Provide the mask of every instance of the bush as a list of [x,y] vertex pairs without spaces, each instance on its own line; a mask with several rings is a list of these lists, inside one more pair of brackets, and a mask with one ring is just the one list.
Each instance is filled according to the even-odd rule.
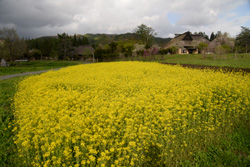
[[31,57],[35,58],[37,60],[41,60],[41,56],[42,54],[40,50],[34,49],[36,50],[32,50],[31,54],[30,52],[31,56]]
[[167,49],[161,49],[160,48],[159,53],[163,55],[166,54],[170,54],[168,53],[172,54],[176,54],[177,50],[177,48],[173,46],[174,47],[171,47]]
[[230,46],[228,45],[224,45],[216,47],[215,52],[215,53],[220,55],[230,53],[232,50]]

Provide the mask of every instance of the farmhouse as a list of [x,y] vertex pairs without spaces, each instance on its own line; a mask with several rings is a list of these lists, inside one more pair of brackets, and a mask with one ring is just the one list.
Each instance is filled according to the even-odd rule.
[[174,47],[177,49],[177,54],[198,54],[199,51],[197,47],[198,47],[199,43],[203,42],[209,45],[210,41],[205,38],[201,35],[195,35],[188,31],[182,34],[175,34],[175,37],[169,42],[168,42],[164,48],[164,49],[168,49]]
[[92,57],[94,53],[94,48],[92,46],[88,45],[84,45],[80,46],[76,48],[75,49],[73,53],[73,55],[77,55],[77,56],[81,57],[82,60],[84,60],[89,57],[91,56]]

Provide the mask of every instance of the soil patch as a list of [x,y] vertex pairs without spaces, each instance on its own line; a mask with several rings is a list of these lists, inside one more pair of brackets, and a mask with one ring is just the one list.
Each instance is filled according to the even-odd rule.
[[161,64],[174,65],[179,65],[183,67],[185,67],[197,69],[211,69],[217,71],[222,70],[224,72],[243,72],[250,73],[250,68],[242,68],[226,67],[213,66],[203,65],[198,65],[186,64],[170,63],[163,63]]

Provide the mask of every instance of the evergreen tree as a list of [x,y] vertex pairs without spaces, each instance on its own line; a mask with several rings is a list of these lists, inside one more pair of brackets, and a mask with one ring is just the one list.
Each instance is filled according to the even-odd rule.
[[210,36],[210,39],[208,40],[213,41],[215,39],[215,35],[213,31]]
[[208,34],[207,36],[205,32],[201,32],[197,33],[196,32],[193,34],[197,35],[198,34],[202,36],[208,40],[209,40]]
[[40,49],[38,42],[37,38],[36,40],[35,38],[34,48],[36,49]]
[[242,25],[241,33],[236,36],[236,46],[239,48],[240,52],[246,52],[246,53],[250,51],[250,29],[246,27],[243,27]]
[[66,59],[66,56],[70,56],[70,54],[72,50],[72,42],[69,36],[67,35],[69,34],[64,33],[62,34],[58,34],[59,42],[59,53],[61,53],[63,61],[64,60]]
[[113,42],[112,41],[109,45],[111,53],[114,53],[117,48],[118,44],[119,43]]
[[83,44],[85,45],[89,45],[89,41],[87,37],[83,36]]
[[75,47],[79,46],[76,35],[75,33],[72,40],[72,44],[74,48]]

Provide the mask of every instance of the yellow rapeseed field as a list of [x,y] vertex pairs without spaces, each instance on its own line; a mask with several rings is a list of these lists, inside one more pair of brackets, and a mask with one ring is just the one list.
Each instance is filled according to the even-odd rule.
[[156,63],[136,62],[117,62],[113,63],[101,63],[75,66],[62,69],[58,71],[52,71],[36,76],[29,77],[20,82],[14,99],[16,124],[14,129],[16,133],[15,142],[17,146],[19,155],[24,165],[31,166],[135,166],[165,165],[169,166],[176,165],[182,159],[189,159],[195,151],[205,147],[207,143],[215,142],[219,140],[221,136],[227,132],[238,123],[249,118],[250,102],[250,78],[248,74],[214,72],[209,70],[201,70],[187,69],[177,66],[169,66]]

